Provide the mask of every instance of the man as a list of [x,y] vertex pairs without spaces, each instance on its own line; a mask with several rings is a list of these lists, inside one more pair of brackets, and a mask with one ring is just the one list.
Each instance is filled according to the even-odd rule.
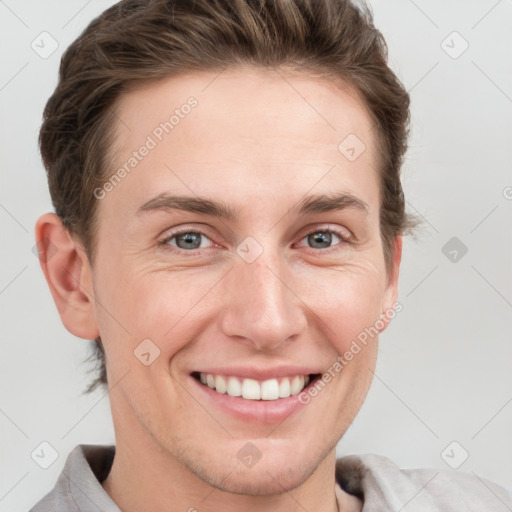
[[80,445],[70,454],[56,487],[31,510],[38,512],[49,510],[278,511],[433,510],[498,510],[512,501],[510,492],[488,481],[486,488],[468,473],[401,469],[378,455],[335,457],[336,445],[354,419],[369,390],[377,355],[378,337],[400,307],[397,290],[403,236],[415,223],[405,212],[399,171],[406,146],[409,96],[385,62],[385,44],[366,10],[341,0],[199,1],[127,0],[107,10],[71,45],[62,59],[59,83],[45,110],[40,143],[56,214],[44,214],[35,226],[43,270],[65,327],[79,338],[95,339],[103,366],[95,385],[108,385],[116,438],[116,447]]

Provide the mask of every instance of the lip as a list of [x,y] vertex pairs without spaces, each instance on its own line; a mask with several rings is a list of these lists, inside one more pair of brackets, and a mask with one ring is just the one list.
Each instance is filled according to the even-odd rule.
[[[240,397],[233,397],[227,394],[221,394],[198,381],[191,373],[188,377],[192,389],[196,389],[200,396],[208,405],[213,404],[214,408],[218,408],[240,420],[247,422],[256,422],[260,424],[266,424],[270,425],[282,422],[288,417],[302,409],[305,405],[298,400],[301,393],[307,392],[308,388],[314,384],[321,376],[318,372],[299,394],[288,397],[275,400],[247,400]],[[210,373],[210,371],[206,371],[203,373]],[[225,368],[222,372],[226,372]],[[237,376],[236,373],[232,376]]]

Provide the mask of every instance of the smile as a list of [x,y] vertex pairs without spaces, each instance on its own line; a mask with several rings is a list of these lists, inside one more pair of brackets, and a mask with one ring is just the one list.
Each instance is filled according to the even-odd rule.
[[220,394],[226,394],[232,397],[238,397],[248,400],[276,400],[286,398],[299,394],[309,383],[313,376],[307,375],[299,375],[287,377],[273,378],[262,381],[249,378],[241,378],[234,376],[228,376],[205,373],[193,372],[193,377],[204,385]]

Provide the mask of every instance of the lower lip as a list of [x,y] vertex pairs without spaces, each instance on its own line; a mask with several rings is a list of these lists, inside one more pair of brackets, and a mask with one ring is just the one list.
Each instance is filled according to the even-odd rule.
[[[299,401],[298,397],[300,394],[274,400],[249,400],[238,397],[233,397],[227,394],[221,394],[205,385],[189,374],[189,379],[194,387],[211,403],[239,419],[245,421],[249,421],[265,424],[273,424],[281,422],[304,407],[304,404]],[[318,379],[315,376],[301,392],[302,393],[307,392],[308,388]]]

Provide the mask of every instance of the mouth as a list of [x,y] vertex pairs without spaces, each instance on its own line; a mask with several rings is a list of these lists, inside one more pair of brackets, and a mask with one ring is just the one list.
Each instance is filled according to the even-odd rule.
[[203,386],[207,387],[219,394],[250,401],[271,401],[287,399],[300,393],[309,386],[313,385],[316,380],[321,377],[320,373],[315,374],[299,375],[267,379],[262,381],[254,379],[241,377],[197,372],[192,372],[191,376]]

